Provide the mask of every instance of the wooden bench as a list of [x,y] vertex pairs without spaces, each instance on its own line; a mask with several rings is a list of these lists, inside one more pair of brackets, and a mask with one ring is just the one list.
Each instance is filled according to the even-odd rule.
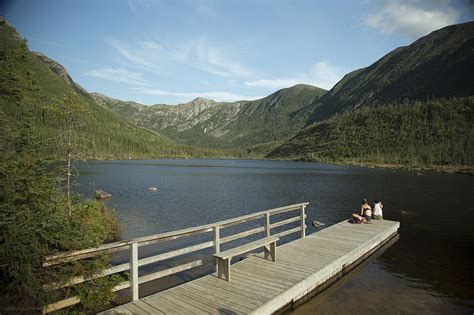
[[230,262],[233,257],[251,251],[260,247],[264,247],[265,255],[265,259],[270,259],[274,262],[276,259],[276,243],[279,239],[278,237],[270,236],[262,239],[233,248],[213,255],[217,261],[217,276],[222,279],[230,281]]

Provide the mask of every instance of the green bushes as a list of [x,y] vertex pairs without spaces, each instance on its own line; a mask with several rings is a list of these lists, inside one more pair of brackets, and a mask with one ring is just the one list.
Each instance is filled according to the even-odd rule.
[[117,239],[120,232],[119,225],[110,210],[101,203],[96,201],[73,198],[71,215],[68,214],[67,198],[61,190],[57,176],[51,169],[49,162],[44,158],[43,147],[37,139],[34,129],[26,117],[26,122],[13,133],[5,120],[1,120],[0,143],[2,154],[0,161],[0,297],[2,312],[29,313],[40,308],[46,304],[69,296],[80,295],[84,302],[75,310],[84,310],[98,303],[105,303],[113,297],[109,289],[122,280],[118,277],[106,277],[87,284],[76,285],[69,290],[48,291],[42,285],[52,283],[66,283],[71,276],[89,276],[108,266],[108,257],[91,258],[58,266],[43,268],[40,261],[43,256],[60,251],[74,250],[97,246],[104,242]]

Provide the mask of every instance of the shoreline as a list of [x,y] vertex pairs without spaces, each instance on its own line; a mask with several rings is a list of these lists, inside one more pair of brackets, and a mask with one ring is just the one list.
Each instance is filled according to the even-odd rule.
[[[474,176],[474,166],[460,165],[404,165],[392,163],[379,163],[351,161],[320,161],[301,158],[292,159],[280,158],[281,159],[258,157],[260,158],[244,157],[191,157],[142,157],[123,159],[119,158],[97,157],[83,160],[86,161],[127,161],[150,160],[159,160],[163,159],[170,160],[205,159],[214,160],[240,160],[263,161],[284,161],[303,162],[349,166],[354,166],[370,168],[377,168],[389,170],[400,170],[418,173],[418,175],[423,175],[418,172],[433,172],[440,173],[457,174],[470,176]],[[55,162],[61,162],[65,160],[58,160]]]
[[342,165],[353,166],[358,166],[372,168],[378,168],[390,170],[400,170],[414,172],[420,174],[417,172],[432,172],[441,173],[458,174],[472,176],[474,175],[474,166],[445,165],[447,166],[433,165],[415,165],[413,166],[409,165],[405,165],[386,163],[357,162],[349,163],[339,162],[329,163],[330,164]]

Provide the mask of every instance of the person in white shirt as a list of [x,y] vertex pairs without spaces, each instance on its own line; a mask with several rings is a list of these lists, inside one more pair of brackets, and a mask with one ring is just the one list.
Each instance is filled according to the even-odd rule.
[[383,210],[383,205],[381,201],[375,200],[374,202],[373,215],[374,219],[378,220],[382,220],[383,218],[383,213],[382,208]]

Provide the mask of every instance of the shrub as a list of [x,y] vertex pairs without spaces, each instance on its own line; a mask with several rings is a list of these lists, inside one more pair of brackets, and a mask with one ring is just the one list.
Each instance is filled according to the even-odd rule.
[[84,302],[76,310],[83,310],[109,301],[113,296],[110,289],[122,280],[118,276],[106,277],[75,286],[68,290],[47,291],[42,285],[53,282],[66,283],[71,276],[89,276],[108,266],[108,257],[104,256],[86,259],[48,268],[41,267],[41,257],[60,251],[74,250],[97,246],[107,241],[118,239],[120,231],[119,225],[112,212],[100,202],[91,200],[82,200],[77,197],[73,198],[71,216],[67,210],[67,199],[59,184],[58,178],[42,151],[42,147],[35,137],[35,131],[26,119],[22,126],[15,126],[15,130],[21,131],[13,133],[3,119],[1,127],[0,144],[2,151],[0,162],[0,299],[3,312],[10,311],[16,313],[25,312],[29,313],[40,308],[46,304],[68,296],[79,295]]

